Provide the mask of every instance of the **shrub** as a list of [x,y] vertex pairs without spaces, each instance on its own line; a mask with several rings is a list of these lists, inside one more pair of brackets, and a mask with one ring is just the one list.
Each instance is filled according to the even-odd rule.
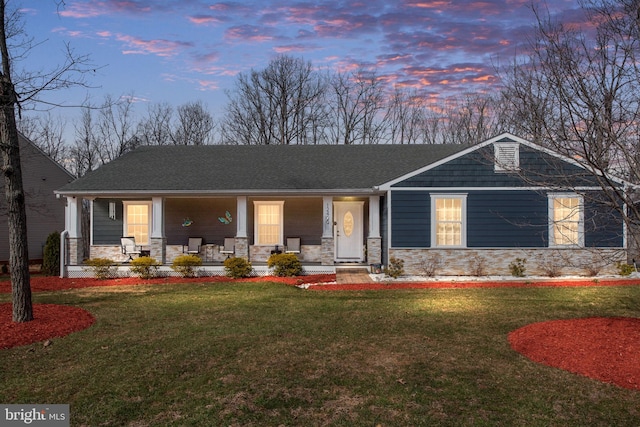
[[43,252],[43,261],[41,271],[44,275],[51,276],[57,276],[60,272],[60,232],[53,232],[47,237]]
[[225,271],[227,276],[233,278],[242,278],[251,276],[253,268],[250,262],[245,259],[241,257],[233,257],[225,259],[224,263]]
[[149,279],[156,276],[158,267],[161,264],[153,258],[147,256],[144,256],[133,259],[130,263],[130,268],[132,272],[138,276],[143,279]]
[[526,262],[526,258],[516,258],[514,261],[509,264],[509,268],[512,276],[517,277],[524,277],[525,275],[526,268],[525,266]]
[[272,254],[269,258],[267,263],[268,267],[274,269],[274,275],[281,277],[290,277],[302,275],[303,269],[302,264],[295,254],[285,254]]
[[201,266],[202,264],[202,259],[196,255],[182,255],[175,258],[172,264],[171,268],[175,271],[179,273],[183,277],[196,277],[196,267]]
[[393,257],[389,261],[389,265],[385,269],[385,274],[393,278],[397,278],[404,274],[404,260]]
[[549,277],[557,277],[561,275],[562,266],[564,263],[562,258],[558,256],[552,256],[546,257],[540,262],[540,267],[545,273]]
[[477,277],[484,276],[487,274],[486,269],[486,259],[478,255],[473,258],[473,259],[471,263],[471,273],[472,275]]
[[617,267],[619,275],[624,276],[628,276],[635,271],[635,267],[632,265],[624,263],[618,262]]
[[436,275],[437,270],[441,267],[443,262],[441,256],[437,254],[432,255],[428,256],[423,265],[423,274],[428,277],[432,277]]
[[106,258],[93,258],[85,261],[85,263],[93,273],[96,278],[101,279],[107,279],[113,277],[115,268],[114,261],[110,259]]

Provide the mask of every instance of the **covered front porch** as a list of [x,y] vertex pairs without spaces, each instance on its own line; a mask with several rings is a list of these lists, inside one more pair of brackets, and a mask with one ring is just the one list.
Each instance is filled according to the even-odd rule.
[[[255,275],[270,275],[266,262],[272,253],[286,250],[287,239],[294,237],[300,239],[300,248],[296,255],[302,263],[306,274],[336,273],[336,266],[380,264],[383,259],[381,228],[382,205],[380,194],[332,195],[320,195],[310,196],[297,194],[284,197],[269,195],[217,196],[195,195],[191,196],[175,195],[128,198],[112,195],[102,195],[98,197],[67,197],[66,218],[68,227],[62,236],[61,276],[70,277],[86,277],[88,270],[84,264],[85,259],[105,258],[113,260],[119,274],[128,275],[128,255],[123,252],[120,238],[133,235],[143,255],[148,255],[163,265],[157,270],[160,275],[171,276],[176,273],[169,267],[177,257],[185,254],[189,238],[203,239],[197,253],[203,262],[199,275],[225,275],[223,261],[228,257],[241,257],[251,261]],[[82,213],[83,199],[89,207],[89,245],[84,244],[82,230]],[[230,238],[233,243],[231,252],[223,249],[225,240]]]

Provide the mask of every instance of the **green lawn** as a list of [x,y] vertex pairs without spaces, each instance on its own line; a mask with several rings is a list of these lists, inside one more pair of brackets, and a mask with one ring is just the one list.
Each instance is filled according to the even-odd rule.
[[[640,312],[640,286],[621,287],[371,291],[365,292],[313,292],[271,283],[240,283],[232,284],[185,284],[78,290],[34,295],[36,303],[70,304],[88,309],[98,319],[91,328],[54,341],[49,348],[39,344],[0,351],[0,403],[70,403],[72,425],[193,426],[363,425],[402,426],[464,425],[485,426],[585,426],[638,425],[640,421],[640,392],[624,389],[531,362],[509,348],[507,333],[529,323],[547,320],[596,316],[638,316]],[[9,301],[9,295],[1,295],[0,302]]]

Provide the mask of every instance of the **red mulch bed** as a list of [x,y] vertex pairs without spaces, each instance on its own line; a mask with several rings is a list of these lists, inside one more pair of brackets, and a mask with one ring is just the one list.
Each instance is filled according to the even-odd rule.
[[640,318],[588,318],[550,321],[531,324],[511,332],[508,337],[511,347],[535,362],[562,369],[581,375],[630,389],[640,390]]
[[48,340],[52,338],[65,336],[71,333],[86,329],[94,323],[95,319],[90,313],[83,309],[77,307],[52,304],[33,304],[34,321],[22,323],[12,323],[12,303],[1,303],[0,308],[0,349],[15,347]]
[[[510,333],[508,339],[512,348],[534,361],[630,389],[640,390],[640,318],[589,318],[542,322],[529,325]],[[24,345],[66,335],[90,327],[96,321],[91,314],[81,308],[50,304],[34,304],[34,321],[20,324],[11,322],[11,303],[0,304],[0,349]],[[508,287],[565,286],[620,286],[640,284],[639,279],[601,279],[596,282],[592,279],[572,280],[512,281],[487,282],[483,281],[461,282],[440,281],[400,283],[335,284],[335,274],[326,274],[291,278],[265,277],[241,279],[235,281],[274,281],[290,285],[319,284],[308,289],[317,290],[372,290],[391,289]],[[36,276],[31,278],[32,292],[52,291],[90,287],[160,284],[179,282],[176,278],[142,280],[138,278],[128,278],[104,280],[92,279],[66,279]],[[203,282],[210,283],[231,281],[226,277],[206,277],[190,279],[178,279],[182,283]],[[0,293],[10,293],[10,281],[2,281],[0,285]]]

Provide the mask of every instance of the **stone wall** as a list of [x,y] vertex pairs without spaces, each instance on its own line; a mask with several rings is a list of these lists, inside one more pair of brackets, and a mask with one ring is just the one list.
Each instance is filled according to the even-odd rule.
[[389,249],[390,258],[394,257],[404,261],[405,275],[430,275],[473,276],[511,276],[510,264],[515,263],[517,259],[524,260],[525,276],[551,276],[553,271],[556,275],[564,275],[593,276],[597,274],[617,274],[618,270],[616,266],[617,261],[626,261],[626,254],[624,250],[614,249],[543,249]]
[[382,251],[381,247],[382,243],[382,238],[367,238],[367,262],[370,264],[377,264],[381,263],[382,257]]

